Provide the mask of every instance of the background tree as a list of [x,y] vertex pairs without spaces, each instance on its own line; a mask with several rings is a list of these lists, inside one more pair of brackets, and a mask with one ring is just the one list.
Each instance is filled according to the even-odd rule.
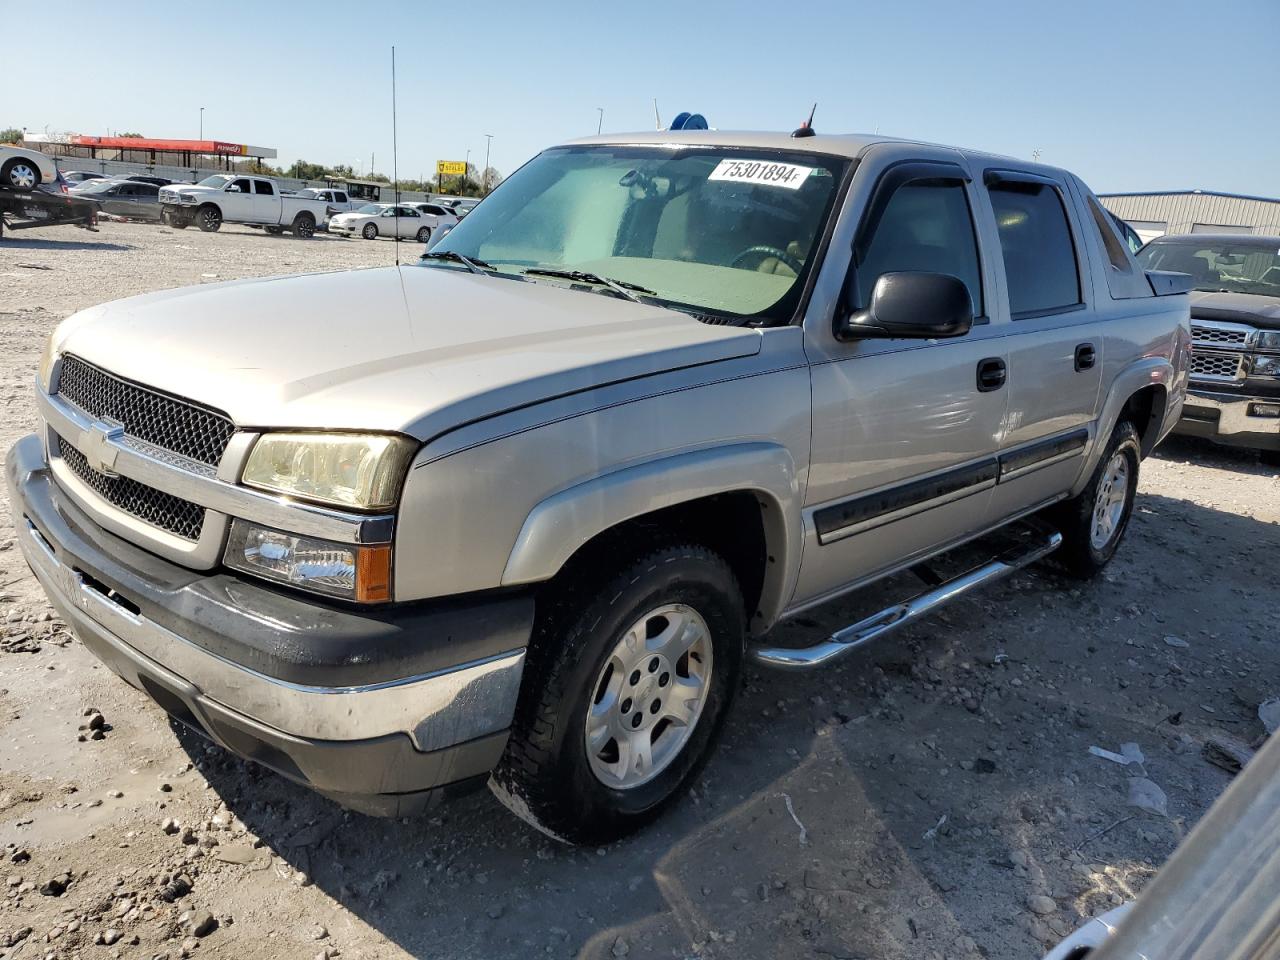
[[117,135],[121,138],[143,138],[143,134],[136,132],[122,132]]
[[21,142],[24,138],[24,130],[16,128],[7,128],[0,131],[0,143],[14,143]]

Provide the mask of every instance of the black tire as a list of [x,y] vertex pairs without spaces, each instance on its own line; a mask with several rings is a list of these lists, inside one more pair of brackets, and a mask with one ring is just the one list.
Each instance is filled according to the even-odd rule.
[[417,232],[416,238],[417,242],[424,244],[429,242],[431,234],[430,228],[426,227],[421,227]]
[[197,220],[200,230],[204,232],[217,232],[220,228],[223,222],[221,213],[218,207],[210,204],[200,208],[197,214]]
[[[1141,456],[1139,435],[1133,424],[1125,419],[1117,424],[1088,484],[1076,497],[1050,508],[1046,516],[1063,535],[1063,544],[1054,555],[1058,564],[1074,577],[1086,580],[1097,575],[1113,557],[1122,539],[1132,514],[1136,493]],[[1100,488],[1105,485],[1110,463],[1118,456],[1124,459],[1126,467],[1123,507],[1118,520],[1111,524],[1108,536],[1099,542],[1095,540],[1095,509],[1098,505]]]
[[314,216],[306,212],[298,214],[295,218],[292,225],[292,231],[295,237],[306,239],[314,237],[316,225]]
[[[743,656],[746,617],[741,592],[733,572],[722,557],[697,543],[676,543],[644,549],[614,550],[568,569],[540,602],[510,739],[490,782],[494,792],[511,810],[542,831],[569,843],[604,843],[620,838],[655,819],[681,792],[707,759],[738,686]],[[606,786],[592,770],[586,743],[586,712],[596,698],[596,681],[623,634],[645,613],[670,602],[689,605],[704,618],[711,640],[712,664],[705,704],[683,746],[652,779],[624,790]]]
[[372,223],[368,223],[361,229],[362,236],[367,240],[375,240],[378,236],[378,229],[376,224]]
[[1260,450],[1260,457],[1261,463],[1266,466],[1280,468],[1280,450]]
[[[0,182],[5,186],[15,190],[32,190],[38,187],[43,180],[39,168],[29,161],[20,157],[9,159],[0,172]],[[34,182],[29,185],[17,183],[18,170],[29,171]]]

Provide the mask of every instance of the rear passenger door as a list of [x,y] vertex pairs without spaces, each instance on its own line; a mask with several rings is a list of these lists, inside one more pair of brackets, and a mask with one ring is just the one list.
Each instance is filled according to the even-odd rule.
[[253,222],[277,224],[281,221],[281,199],[274,189],[274,185],[270,181],[262,179],[253,179],[254,198],[251,207],[251,214]]
[[969,290],[976,320],[965,336],[938,340],[870,339],[844,343],[835,340],[829,311],[805,317],[805,348],[811,364],[812,448],[806,499],[806,542],[794,605],[816,602],[982,529],[996,477],[996,451],[1006,408],[1004,341],[988,316],[995,289],[991,284],[991,252],[979,246],[975,221],[976,187],[959,153],[938,150],[938,156],[905,153],[895,144],[869,153],[858,169],[845,208],[859,218],[852,234],[852,258],[843,289],[863,307],[879,276],[897,271],[929,271],[959,277]]
[[1096,426],[1102,370],[1105,327],[1096,312],[1082,225],[1077,221],[1067,180],[1049,172],[988,168],[983,171],[983,191],[993,213],[1000,251],[1008,316],[1008,416],[1001,440],[1000,477],[991,508],[996,518],[1009,517],[1053,501],[1072,486],[1084,465],[1084,455]]

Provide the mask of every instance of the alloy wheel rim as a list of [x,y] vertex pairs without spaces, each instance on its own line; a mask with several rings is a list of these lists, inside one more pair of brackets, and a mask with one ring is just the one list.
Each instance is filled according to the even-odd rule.
[[709,695],[713,658],[711,634],[704,618],[693,608],[683,604],[663,604],[640,617],[623,634],[597,676],[584,730],[587,754],[593,774],[605,786],[620,790],[638,788],[663,772],[683,750],[700,718]]
[[34,170],[29,166],[25,164],[17,164],[10,170],[10,179],[12,186],[21,189],[29,189],[35,186],[36,176]]
[[1114,538],[1121,524],[1128,492],[1129,470],[1128,460],[1122,452],[1116,452],[1107,463],[1098,487],[1093,510],[1091,529],[1091,544],[1096,549],[1102,549]]

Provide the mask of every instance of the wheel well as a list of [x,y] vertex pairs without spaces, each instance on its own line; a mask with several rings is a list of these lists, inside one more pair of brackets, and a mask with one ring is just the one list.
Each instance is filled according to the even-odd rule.
[[1129,397],[1119,418],[1131,421],[1139,434],[1141,454],[1144,458],[1151,453],[1159,437],[1160,428],[1163,421],[1167,403],[1167,391],[1163,385],[1154,384],[1141,389]]
[[766,568],[774,559],[768,552],[763,511],[777,508],[753,492],[744,490],[712,495],[657,510],[625,521],[598,534],[581,546],[566,562],[557,578],[585,564],[600,562],[616,552],[621,544],[673,539],[697,542],[721,555],[731,567],[743,593],[744,606],[749,618],[755,614],[763,591]]
[[301,211],[295,215],[294,222],[295,224],[309,221],[313,223],[315,222],[315,218],[313,214],[308,211]]

